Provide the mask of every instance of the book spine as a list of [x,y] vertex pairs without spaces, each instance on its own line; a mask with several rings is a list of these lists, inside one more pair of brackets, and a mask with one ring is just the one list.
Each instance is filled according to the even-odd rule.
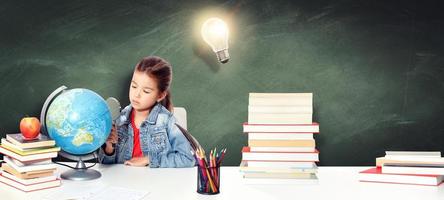
[[252,147],[254,146],[257,147],[315,147],[315,140],[313,139],[311,140],[248,140],[248,145]]
[[251,114],[262,113],[266,113],[285,114],[283,113],[292,114],[290,113],[297,114],[304,114],[304,113],[308,114],[312,114],[313,112],[313,107],[311,106],[250,106],[252,105],[248,106],[248,113]]
[[257,124],[312,124],[312,114],[284,114],[264,113],[256,113],[254,114],[249,114],[248,117],[248,123]]

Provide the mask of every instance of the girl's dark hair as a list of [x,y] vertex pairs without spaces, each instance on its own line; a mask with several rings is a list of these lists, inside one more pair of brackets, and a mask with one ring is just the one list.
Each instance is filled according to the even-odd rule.
[[149,56],[142,59],[136,66],[136,70],[140,72],[144,72],[157,81],[158,89],[161,92],[166,92],[166,96],[160,103],[165,107],[171,112],[173,111],[173,105],[171,99],[171,94],[169,88],[171,83],[172,77],[172,67],[170,63],[163,59],[159,57],[155,56]]

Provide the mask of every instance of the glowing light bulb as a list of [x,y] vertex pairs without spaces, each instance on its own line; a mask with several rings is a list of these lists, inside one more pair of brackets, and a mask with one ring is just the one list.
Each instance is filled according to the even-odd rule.
[[218,18],[211,18],[207,20],[206,20],[202,26],[201,30],[201,34],[204,40],[212,49],[216,54],[218,59],[221,63],[225,63],[228,62],[229,58],[228,47],[228,28],[224,21]]

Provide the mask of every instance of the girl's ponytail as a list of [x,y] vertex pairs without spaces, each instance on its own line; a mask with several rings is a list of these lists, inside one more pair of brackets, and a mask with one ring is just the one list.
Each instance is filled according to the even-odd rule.
[[165,97],[162,101],[158,102],[160,103],[171,112],[173,112],[173,105],[171,99],[171,95],[170,90],[165,91],[167,92],[166,96]]

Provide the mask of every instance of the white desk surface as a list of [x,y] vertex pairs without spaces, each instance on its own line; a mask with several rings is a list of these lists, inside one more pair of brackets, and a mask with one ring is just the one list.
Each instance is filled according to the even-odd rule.
[[[151,192],[144,199],[186,200],[191,199],[222,199],[229,200],[246,199],[263,200],[286,199],[298,199],[317,200],[338,199],[343,200],[352,199],[367,200],[387,199],[392,200],[399,199],[406,200],[411,199],[417,200],[421,199],[428,200],[444,200],[444,183],[439,186],[420,186],[393,184],[371,183],[358,182],[357,178],[358,172],[370,167],[319,167],[319,183],[315,185],[246,185],[242,183],[242,178],[240,173],[238,167],[223,167],[221,170],[221,193],[217,195],[201,195],[196,192],[196,168],[168,168],[170,169],[139,167],[132,167],[120,165],[98,165],[93,167],[103,173],[100,179],[89,181],[74,181],[62,180],[62,186],[57,188],[49,189],[33,192],[25,193],[0,183],[0,199],[8,200],[15,199],[40,199],[51,194],[54,194],[63,189],[89,186],[93,187],[103,185],[114,186],[146,191]],[[65,171],[67,167],[59,166],[58,173]]]

